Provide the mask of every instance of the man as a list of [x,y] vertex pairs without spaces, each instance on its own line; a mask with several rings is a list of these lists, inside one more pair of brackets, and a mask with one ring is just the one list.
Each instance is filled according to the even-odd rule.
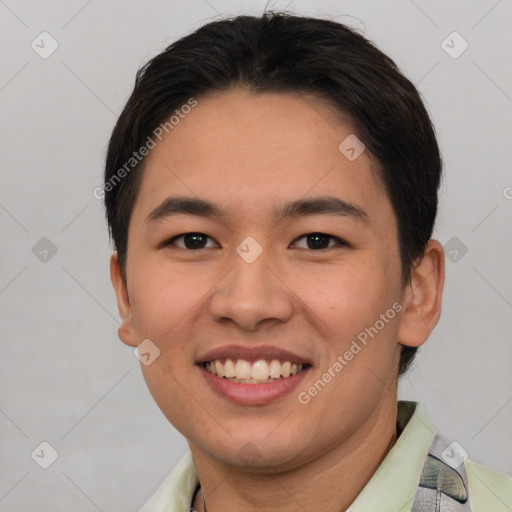
[[293,510],[334,512],[511,511],[512,479],[469,460],[462,446],[438,436],[419,403],[397,401],[397,382],[439,320],[444,279],[444,256],[441,244],[432,238],[442,166],[434,129],[417,91],[387,56],[359,34],[333,21],[266,13],[261,17],[243,16],[211,23],[172,44],[138,72],[135,88],[113,131],[106,160],[104,204],[116,251],[111,258],[111,273],[122,321],[118,334],[123,342],[138,349],[146,384],[165,416],[187,439],[190,451],[147,503],[143,512]]

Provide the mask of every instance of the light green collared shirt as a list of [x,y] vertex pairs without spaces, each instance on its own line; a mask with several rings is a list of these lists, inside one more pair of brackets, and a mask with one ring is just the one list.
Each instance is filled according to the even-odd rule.
[[[427,419],[423,406],[417,402],[398,401],[398,425],[400,434],[397,441],[361,492],[346,512],[411,512],[413,504],[430,446],[436,434],[436,430]],[[467,476],[469,506],[472,512],[512,512],[512,478],[465,458],[464,465]],[[193,510],[192,501],[199,482],[190,450],[181,460],[140,512],[189,512]],[[434,505],[432,512],[437,511]]]

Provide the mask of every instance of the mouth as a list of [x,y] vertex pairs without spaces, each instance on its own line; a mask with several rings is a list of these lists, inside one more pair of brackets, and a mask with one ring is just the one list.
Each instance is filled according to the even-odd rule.
[[277,346],[269,346],[227,345],[229,346],[218,347],[203,354],[196,360],[196,364],[208,387],[218,396],[241,405],[249,405],[253,406],[270,404],[290,394],[308,374],[313,365],[312,360]]
[[287,360],[261,358],[253,361],[241,358],[226,358],[222,359],[216,359],[200,363],[198,364],[209,373],[218,377],[234,383],[245,384],[268,384],[292,377],[308,369],[311,365],[308,362],[298,363]]

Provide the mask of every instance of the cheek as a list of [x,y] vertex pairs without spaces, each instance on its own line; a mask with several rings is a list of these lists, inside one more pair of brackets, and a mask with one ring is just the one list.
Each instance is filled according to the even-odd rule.
[[194,404],[198,401],[199,397],[194,397],[194,392],[186,387],[187,377],[179,373],[179,368],[171,368],[167,361],[168,357],[163,354],[158,358],[149,366],[142,365],[142,371],[147,387],[156,403],[162,412],[175,428],[184,434],[188,424],[194,416]]
[[195,294],[191,290],[195,289],[193,278],[186,281],[182,278],[176,277],[172,274],[159,271],[151,271],[149,264],[133,283],[131,297],[132,315],[135,327],[140,334],[144,336],[158,338],[162,336],[176,325],[179,319],[185,316],[195,298]]
[[389,309],[397,296],[391,273],[387,273],[383,267],[368,258],[364,263],[362,257],[360,264],[341,265],[328,271],[324,270],[315,276],[310,275],[295,287],[298,295],[305,300],[308,306],[324,323],[329,330],[329,338],[335,337],[341,343],[349,337],[357,335],[364,328],[375,323],[379,319],[379,315]]

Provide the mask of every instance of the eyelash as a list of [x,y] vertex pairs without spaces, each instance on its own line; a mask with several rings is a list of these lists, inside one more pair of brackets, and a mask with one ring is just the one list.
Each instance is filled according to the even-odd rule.
[[[345,246],[350,246],[347,242],[340,238],[326,233],[318,232],[310,232],[312,233],[307,233],[295,239],[292,243],[297,241],[305,237],[313,235],[322,236],[336,241],[338,247]],[[203,233],[197,232],[187,232],[173,237],[165,241],[162,245],[162,247],[167,247],[171,245],[175,245],[174,242],[178,239],[183,237],[187,235],[194,235],[214,239]],[[336,247],[336,245],[329,247],[315,250],[307,248],[309,250],[315,252],[324,251]],[[198,249],[191,249],[184,247],[174,246],[180,249],[191,251],[196,251],[201,249],[205,249],[205,246]]]

